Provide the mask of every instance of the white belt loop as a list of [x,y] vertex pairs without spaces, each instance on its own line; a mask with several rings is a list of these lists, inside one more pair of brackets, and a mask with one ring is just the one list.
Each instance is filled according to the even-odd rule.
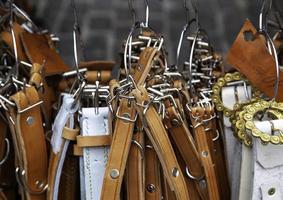
[[[103,146],[99,147],[83,147],[83,156],[81,159],[81,164],[84,163],[80,167],[81,177],[81,181],[85,181],[82,185],[81,191],[83,199],[90,200],[100,200],[101,193],[106,165],[108,160],[109,146]],[[94,108],[82,108],[82,115],[80,123],[81,125],[81,136],[100,136],[109,135],[108,119],[109,113],[109,107],[98,107],[98,113],[96,113]]]

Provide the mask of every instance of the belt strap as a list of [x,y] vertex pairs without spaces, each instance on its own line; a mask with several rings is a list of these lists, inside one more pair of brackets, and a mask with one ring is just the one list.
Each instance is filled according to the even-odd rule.
[[[83,165],[79,166],[83,169],[79,170],[84,172],[81,175],[81,181],[84,181],[84,185],[85,189],[81,192],[85,192],[83,199],[90,200],[99,200],[101,195],[101,191],[102,187],[105,170],[108,158],[109,146],[95,146],[91,147],[86,141],[87,147],[83,147],[83,157],[80,159],[83,159]],[[81,127],[82,131],[81,134],[83,138],[85,136],[89,138],[92,136],[96,136],[96,137],[109,135],[108,124],[108,117],[109,111],[108,107],[99,107],[96,113],[94,108],[82,108]],[[78,142],[78,146],[82,146],[82,142]]]
[[145,199],[145,186],[144,167],[145,169],[144,162],[144,150],[145,146],[144,141],[144,133],[142,129],[142,125],[140,120],[137,124],[136,126],[136,130],[134,132],[132,140],[132,146],[131,144],[126,170],[126,178],[125,176],[127,191],[127,199],[130,200],[141,200]]
[[126,163],[129,153],[133,132],[134,124],[132,120],[135,119],[136,112],[132,104],[129,104],[127,99],[121,99],[119,107],[117,113],[117,119],[115,125],[115,129],[113,135],[113,137],[109,154],[109,159],[106,168],[102,190],[101,197],[102,200],[115,199],[120,199],[120,194],[121,186],[126,165]]
[[197,149],[195,145],[195,142],[189,130],[185,124],[181,117],[177,112],[173,105],[167,108],[168,114],[168,115],[165,119],[165,124],[169,131],[169,133],[175,144],[183,160],[185,161],[187,169],[186,171],[188,172],[190,177],[194,180],[196,187],[198,190],[203,199],[207,199],[207,188],[205,187],[201,187],[199,181],[205,178],[204,175],[204,170]]
[[145,150],[145,195],[145,199],[150,200],[158,200],[162,199],[161,188],[161,182],[160,163],[158,159],[158,157],[149,139],[145,135],[145,143],[146,141]]
[[[254,139],[253,142],[253,154],[252,158],[253,162],[253,177],[251,177],[252,181],[252,200],[260,199],[264,200],[275,199],[282,199],[283,197],[282,183],[283,179],[282,177],[283,173],[283,163],[281,158],[283,154],[283,145],[277,145],[271,144],[263,145],[259,139]],[[283,130],[283,125],[282,127],[283,120],[272,120],[271,123],[268,121],[255,122],[256,127],[260,130],[271,135],[272,133],[272,125],[274,130]]]
[[18,168],[17,175],[19,178],[20,183],[27,199],[33,200],[36,199],[46,199],[46,192],[45,194],[47,179],[47,169],[48,165],[46,144],[44,130],[43,130],[40,107],[40,102],[37,91],[34,87],[30,87],[25,89],[25,91],[21,91],[10,97],[16,104],[16,109],[10,107],[10,126],[15,128],[11,129],[17,144],[15,145],[16,151],[17,160]]
[[[61,175],[66,154],[70,140],[66,140],[63,136],[64,132],[72,132],[67,135],[73,134],[74,136],[78,134],[79,130],[77,129],[73,129],[74,125],[74,113],[78,110],[78,106],[73,107],[74,100],[70,94],[63,94],[63,101],[59,111],[54,121],[53,128],[52,126],[53,134],[51,139],[52,151],[50,160],[49,171],[49,175],[48,179],[49,187],[47,199],[53,200],[57,200],[58,196],[60,180]],[[66,127],[67,125],[68,123],[68,127]]]
[[212,200],[218,200],[220,199],[217,181],[217,178],[216,173],[210,152],[209,146],[207,140],[207,136],[205,130],[205,125],[203,121],[205,113],[205,109],[198,107],[196,108],[192,108],[191,119],[193,127],[195,131],[195,133],[196,141],[198,145],[198,149],[201,157],[205,172],[208,189],[209,195],[209,199]]
[[[140,87],[133,92],[137,102],[136,108],[139,114],[144,121],[145,130],[157,153],[159,159],[171,189],[175,191],[176,199],[190,199],[187,190],[185,181],[179,165],[176,158],[174,151],[172,147],[166,131],[162,122],[158,114],[155,109],[152,105],[146,105],[149,101],[149,97],[147,92],[144,87]],[[147,108],[144,114],[144,108],[143,106],[147,107]],[[144,105],[140,107],[139,105]]]

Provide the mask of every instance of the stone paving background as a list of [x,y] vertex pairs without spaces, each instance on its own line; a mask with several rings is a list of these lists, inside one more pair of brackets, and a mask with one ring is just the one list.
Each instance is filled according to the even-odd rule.
[[[76,4],[78,12],[82,35],[85,46],[86,60],[101,59],[108,59],[117,60],[119,51],[123,40],[127,37],[132,21],[130,12],[128,6],[128,0],[77,0]],[[258,18],[261,2],[260,0],[197,0],[200,24],[208,33],[211,41],[216,50],[224,54],[229,48],[241,27],[245,19],[248,18],[257,26],[258,22]],[[61,38],[60,47],[60,52],[64,59],[68,64],[72,64],[74,60],[73,54],[72,28],[74,19],[71,4],[71,0],[33,0],[33,6],[35,6],[35,17],[43,22],[42,24]],[[148,0],[150,7],[150,18],[149,22],[150,26],[164,35],[169,55],[168,60],[169,64],[175,63],[176,51],[180,33],[185,23],[185,11],[183,5],[183,0]],[[138,19],[144,19],[145,5],[143,0],[134,0]],[[282,0],[278,0],[277,6],[282,7]]]

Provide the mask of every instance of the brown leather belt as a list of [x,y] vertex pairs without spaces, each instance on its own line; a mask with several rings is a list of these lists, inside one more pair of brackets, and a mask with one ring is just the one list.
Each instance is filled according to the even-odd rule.
[[190,132],[185,123],[174,107],[175,106],[171,106],[167,108],[168,116],[165,116],[165,120],[166,127],[169,131],[169,133],[174,142],[176,147],[180,153],[181,157],[185,161],[186,165],[186,171],[189,176],[195,183],[196,187],[198,190],[202,199],[207,199],[207,188],[200,186],[200,181],[205,179],[203,167],[196,147],[195,142]]
[[149,139],[145,135],[145,154],[144,152],[145,158],[145,199],[150,200],[158,200],[162,199],[161,188],[161,184],[160,163],[158,159],[157,155]]
[[145,199],[145,192],[144,167],[144,147],[145,149],[144,140],[144,133],[142,129],[142,125],[140,120],[138,120],[137,123],[133,136],[132,141],[132,145],[131,145],[127,164],[126,175],[125,179],[127,191],[127,199],[132,200],[141,200]]
[[191,120],[194,131],[195,131],[195,135],[196,141],[198,145],[198,149],[203,165],[205,173],[208,190],[209,198],[211,200],[219,200],[220,198],[219,190],[217,180],[216,170],[214,164],[212,160],[212,156],[210,152],[207,136],[207,134],[205,130],[206,129],[208,124],[206,122],[206,115],[208,118],[211,117],[209,112],[207,114],[205,109],[201,107],[193,107],[195,108],[191,108]]
[[22,199],[26,198],[30,200],[44,199],[46,198],[47,170],[48,163],[45,136],[42,124],[39,95],[38,94],[34,87],[25,88],[25,91],[21,91],[10,97],[16,103],[16,108],[10,106],[8,115],[10,127],[13,136],[15,152],[16,152],[17,177],[19,182],[22,187],[23,194]]
[[121,99],[117,115],[113,137],[109,154],[109,160],[108,160],[103,184],[101,198],[106,200],[111,199],[120,199],[120,192],[124,173],[129,152],[133,134],[134,124],[136,116],[136,112],[132,103],[129,104],[128,99]]
[[[184,178],[172,147],[166,131],[162,122],[154,107],[151,105],[148,106],[147,104],[149,101],[149,97],[145,88],[140,87],[134,91],[134,95],[136,99],[137,103],[136,108],[140,116],[142,116],[145,131],[146,131],[147,135],[152,143],[155,150],[157,154],[165,174],[167,180],[171,189],[175,191],[176,199],[190,199],[189,196]],[[144,106],[147,106],[146,111],[144,110]]]

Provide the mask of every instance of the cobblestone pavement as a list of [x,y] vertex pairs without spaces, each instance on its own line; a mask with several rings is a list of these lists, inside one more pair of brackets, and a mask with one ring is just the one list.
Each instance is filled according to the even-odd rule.
[[[82,35],[83,40],[86,48],[86,60],[101,59],[117,59],[122,42],[126,37],[132,22],[128,6],[128,0],[78,0],[77,6]],[[211,41],[216,50],[220,52],[225,53],[231,44],[245,19],[248,18],[257,26],[257,18],[260,7],[260,1],[252,0],[197,0],[200,22],[203,28],[207,30]],[[60,47],[60,52],[67,63],[72,64],[73,62],[72,36],[73,16],[71,5],[71,0],[43,0],[37,1],[33,0],[36,7],[36,17],[43,20],[46,27],[61,38]],[[185,23],[185,13],[182,0],[149,0],[150,6],[150,16],[149,25],[164,35],[169,55],[169,63],[173,64],[175,61],[175,54],[181,30]],[[139,20],[144,18],[145,8],[143,0],[136,0],[134,1]]]

